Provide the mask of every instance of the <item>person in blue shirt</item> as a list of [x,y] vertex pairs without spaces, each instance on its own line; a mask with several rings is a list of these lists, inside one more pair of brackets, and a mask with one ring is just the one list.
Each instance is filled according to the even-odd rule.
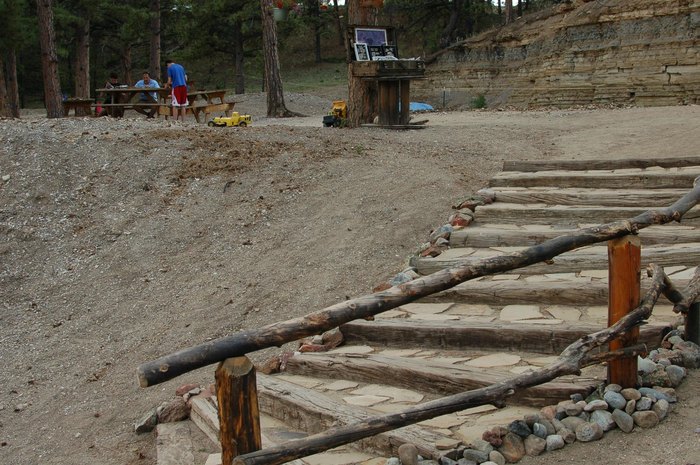
[[[144,107],[138,106],[134,108],[137,112],[144,114],[149,118],[153,118],[158,109],[158,92],[142,92],[139,97],[139,104],[149,103],[153,103],[153,107]],[[141,80],[133,86],[141,88],[148,88],[159,89],[160,87],[157,81],[151,78],[150,77],[149,72],[144,72]]]
[[183,123],[188,103],[187,94],[187,76],[184,67],[176,63],[172,60],[167,60],[166,62],[168,79],[166,87],[172,88],[172,99],[173,115],[177,121],[180,116]]

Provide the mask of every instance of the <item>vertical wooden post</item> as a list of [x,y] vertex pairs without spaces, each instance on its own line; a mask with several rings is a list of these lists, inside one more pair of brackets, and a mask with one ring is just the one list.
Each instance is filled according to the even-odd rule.
[[220,437],[222,448],[222,465],[230,465],[235,457],[239,455],[260,450],[261,446],[261,435],[255,369],[251,361],[244,356],[227,359],[219,364],[215,374],[220,428]]
[[[609,295],[608,326],[615,323],[639,305],[640,299],[641,245],[638,236],[629,235],[608,242],[609,276]],[[608,365],[608,382],[621,385],[624,389],[637,386],[637,357],[623,359],[610,361]],[[611,351],[623,348],[637,343],[639,332],[638,327],[623,336],[610,342],[609,347]]]
[[686,339],[696,344],[700,344],[700,303],[696,303],[690,306],[687,317],[685,321],[685,325]]

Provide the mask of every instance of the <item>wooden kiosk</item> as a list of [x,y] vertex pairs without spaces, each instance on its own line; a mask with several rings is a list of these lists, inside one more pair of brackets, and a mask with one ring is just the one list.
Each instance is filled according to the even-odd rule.
[[[360,125],[365,125],[399,129],[422,127],[409,124],[409,110],[410,80],[424,77],[425,66],[423,61],[418,59],[400,59],[394,29],[389,27],[356,25],[349,27],[350,58],[349,71],[351,79],[364,81],[359,87],[362,91],[361,108],[355,108],[362,116],[358,121]],[[373,122],[376,115],[378,124],[368,124]]]

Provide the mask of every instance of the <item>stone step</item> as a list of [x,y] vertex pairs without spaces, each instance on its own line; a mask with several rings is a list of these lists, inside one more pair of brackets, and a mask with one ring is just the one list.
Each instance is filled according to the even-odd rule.
[[691,166],[700,166],[700,156],[696,156],[641,158],[582,159],[570,160],[504,160],[503,171],[519,171],[526,172],[560,170],[582,171],[591,170],[607,170],[641,168],[649,168],[656,167],[667,168]]
[[[413,321],[413,319],[379,319],[373,322],[358,321],[345,324],[340,328],[347,343],[353,345],[361,344],[370,345],[375,348],[386,346],[407,349],[418,347],[424,350],[498,350],[518,353],[526,351],[553,355],[557,355],[577,339],[603,329],[607,324],[588,324],[579,322],[573,323],[542,315],[538,319],[520,320],[516,322],[483,322],[463,320],[429,321]],[[646,344],[650,349],[659,347],[663,338],[672,328],[670,324],[654,322],[641,328],[639,341]],[[525,308],[531,313],[539,313],[536,306],[514,305],[508,306],[503,310],[508,312],[515,311],[514,307]],[[581,312],[574,307],[569,308],[557,308],[559,314]],[[599,307],[596,312],[607,318],[607,308]]]
[[[597,245],[573,250],[555,257],[548,263],[542,262],[507,272],[513,274],[530,274],[576,273],[582,270],[595,270],[608,269],[607,247]],[[499,247],[486,249],[450,249],[435,257],[411,257],[410,264],[417,269],[418,273],[424,275],[430,274],[443,269],[459,266],[469,266],[484,258],[499,256],[520,251],[518,247]],[[685,266],[696,266],[700,261],[700,243],[695,242],[671,245],[645,246],[641,251],[643,267],[651,263],[664,267]]]
[[484,189],[478,193],[494,197],[495,202],[502,203],[561,205],[631,207],[638,207],[642,205],[649,207],[665,207],[670,205],[687,193],[687,189],[642,189],[570,188],[546,187],[496,187],[489,189]]
[[[270,375],[258,374],[258,394],[260,410],[294,428],[311,434],[319,433],[335,426],[343,426],[363,420],[373,415],[382,414],[379,410],[368,411],[364,402],[345,402],[342,395],[335,394],[339,387],[358,386],[358,382],[345,382],[343,378],[329,379],[318,379],[322,376],[306,377],[282,375]],[[430,431],[415,425],[411,425],[400,429],[383,433],[352,443],[354,447],[373,451],[379,455],[395,456],[400,445],[406,443],[413,443],[424,457],[438,459],[441,453],[437,445],[448,439],[442,434]],[[384,396],[379,402],[388,399]],[[406,404],[400,406],[405,409]]]
[[489,187],[498,187],[503,186],[520,187],[548,186],[566,188],[593,188],[624,189],[633,188],[638,189],[647,188],[651,189],[670,188],[692,189],[694,179],[700,175],[700,165],[676,168],[655,168],[612,170],[564,171],[546,171],[530,172],[508,171],[500,172],[489,181]]
[[[555,227],[548,225],[518,225],[493,223],[494,224],[473,224],[468,227],[456,230],[451,233],[449,241],[451,248],[462,247],[478,247],[531,246],[562,235],[576,232],[579,228],[565,227]],[[700,236],[700,229],[690,226],[673,224],[661,226],[653,226],[640,230],[639,234],[643,246],[662,244],[669,245],[697,241]]]
[[190,429],[190,422],[182,421],[184,422],[164,423],[156,425],[156,447],[157,465],[195,465],[195,461],[194,452]]
[[[324,353],[308,353],[296,354],[287,360],[285,373],[334,380],[344,380],[362,383],[381,384],[404,390],[410,390],[435,397],[450,395],[484,387],[504,381],[518,371],[535,368],[523,361],[523,352],[516,354],[503,351],[489,353],[482,349],[463,350],[456,353],[428,352],[417,349],[418,354],[400,356],[369,352],[359,353],[348,352],[351,346],[337,349]],[[509,400],[516,404],[539,407],[554,404],[576,393],[586,396],[600,381],[588,375],[582,377],[566,376],[540,385],[518,390]],[[528,356],[539,360],[543,359],[543,353],[533,353]],[[376,350],[369,346],[359,346],[372,351]],[[546,357],[547,363],[551,362],[551,357]],[[382,397],[382,390],[375,394]],[[510,372],[517,366],[516,372]]]
[[[645,206],[637,207],[595,206],[529,204],[506,203],[497,202],[497,203],[476,207],[475,220],[476,224],[485,223],[522,224],[544,225],[555,224],[576,227],[581,224],[598,223],[605,223],[632,218],[654,208]],[[700,226],[700,205],[688,210],[682,219],[682,225]]]
[[[501,274],[467,281],[444,291],[422,298],[420,302],[458,303],[462,304],[487,305],[500,308],[506,305],[521,304],[591,306],[607,306],[608,290],[607,269],[587,270],[576,273],[555,273],[542,275],[518,274]],[[685,287],[694,273],[695,267],[665,267],[673,283],[679,288]],[[650,281],[643,270],[641,281],[642,294],[648,290]]]

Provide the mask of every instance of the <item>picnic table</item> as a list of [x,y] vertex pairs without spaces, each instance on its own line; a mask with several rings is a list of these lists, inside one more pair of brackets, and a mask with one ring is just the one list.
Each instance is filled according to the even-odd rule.
[[75,116],[86,116],[91,114],[91,104],[93,103],[93,99],[87,98],[75,98],[71,97],[63,100],[63,104],[65,115],[69,116],[71,110],[75,111],[74,112]]
[[[159,115],[166,117],[172,116],[171,89],[161,88],[157,89],[136,87],[116,87],[110,88],[95,89],[99,93],[112,96],[112,103],[107,103],[102,105],[111,116],[122,116],[125,110],[134,110],[138,108],[156,108]],[[225,96],[228,90],[201,90],[188,92],[188,99],[189,105],[185,108],[187,113],[193,114],[197,122],[200,122],[200,115],[204,114],[204,122],[206,123],[211,113],[222,112],[228,117],[236,102],[225,102]],[[153,103],[137,101],[133,101],[136,96],[144,93],[157,93],[158,101]]]

